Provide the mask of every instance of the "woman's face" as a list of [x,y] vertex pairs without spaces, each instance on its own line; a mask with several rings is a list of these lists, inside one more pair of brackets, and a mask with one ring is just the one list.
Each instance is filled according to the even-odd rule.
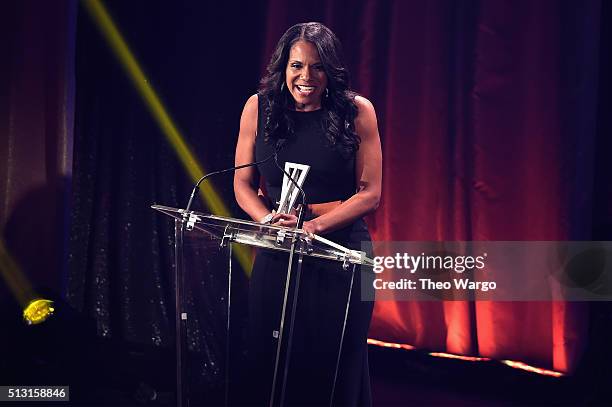
[[321,100],[325,92],[327,85],[327,77],[322,63],[315,45],[311,42],[300,40],[291,47],[288,61],[286,69],[286,86],[293,97],[295,101],[295,110],[310,111],[321,108]]

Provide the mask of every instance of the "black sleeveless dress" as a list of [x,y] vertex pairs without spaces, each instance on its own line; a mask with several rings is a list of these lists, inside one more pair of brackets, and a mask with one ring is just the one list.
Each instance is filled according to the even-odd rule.
[[[343,270],[339,262],[306,258],[302,267],[292,349],[285,398],[285,405],[329,405],[338,348],[349,288],[351,273]],[[256,370],[249,378],[253,387],[249,398],[254,405],[268,405],[270,395],[277,341],[274,333],[279,327],[288,259],[287,255],[260,249],[256,257],[251,278],[249,299],[250,335],[249,353],[252,367]],[[310,169],[304,185],[307,203],[322,203],[347,199],[355,193],[355,157],[346,158],[330,145],[325,135],[324,109],[310,112],[290,112],[294,125],[294,134],[284,145],[278,154],[278,161],[282,168],[286,161],[310,165]],[[361,301],[361,282],[371,279],[371,273],[357,271],[355,277],[334,397],[333,405],[366,406],[371,405],[371,401],[367,349],[367,335],[374,302]],[[347,227],[323,236],[347,247],[362,250],[362,242],[369,242],[370,238],[364,221],[360,219]],[[280,198],[283,174],[271,161],[258,167],[271,202],[277,202]],[[263,135],[264,112],[260,95],[256,145],[256,159],[261,160],[273,153],[275,146],[265,142]],[[282,374],[280,370],[276,387],[280,387]],[[285,333],[290,322],[287,317]]]

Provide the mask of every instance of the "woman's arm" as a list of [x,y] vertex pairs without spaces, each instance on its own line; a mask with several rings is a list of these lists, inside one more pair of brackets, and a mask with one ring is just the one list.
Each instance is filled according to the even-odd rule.
[[[264,204],[257,193],[258,189],[258,185],[256,185],[256,167],[248,167],[235,171],[234,180],[234,190],[236,199],[240,207],[255,221],[259,221],[267,215],[270,211]],[[255,161],[255,140],[257,129],[258,105],[258,95],[253,95],[247,101],[243,110],[240,122],[240,128],[238,140],[236,148],[235,161],[236,166],[250,163]]]
[[[382,155],[376,115],[374,108],[370,101],[358,95],[355,100],[358,108],[358,115],[355,121],[356,132],[361,138],[360,146],[356,156],[356,176],[357,192],[347,200],[338,205],[334,205],[332,209],[310,221],[304,222],[303,229],[309,232],[317,234],[325,234],[341,228],[375,210],[378,206],[380,200],[382,181]],[[284,226],[294,226],[295,222],[293,218],[286,215],[279,214],[274,217],[273,221]]]

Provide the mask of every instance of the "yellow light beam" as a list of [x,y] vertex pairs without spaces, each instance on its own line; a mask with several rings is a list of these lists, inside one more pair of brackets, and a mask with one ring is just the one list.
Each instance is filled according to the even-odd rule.
[[[187,144],[147,78],[109,14],[100,0],[83,0],[82,2],[92,19],[100,30],[124,68],[167,140],[172,146],[194,183],[205,173]],[[200,194],[211,213],[222,216],[230,216],[230,212],[210,183],[204,183],[200,189]],[[252,261],[250,252],[241,246],[236,246],[234,252],[243,269],[248,273],[251,269]]]
[[54,310],[52,306],[53,302],[42,298],[37,298],[37,294],[17,263],[6,248],[4,241],[0,237],[0,274],[6,283],[9,289],[20,305],[23,310],[23,319],[29,325],[42,323],[53,315]]
[[23,274],[20,268],[14,260],[6,248],[3,240],[0,237],[0,273],[6,282],[9,289],[17,299],[22,308],[27,306],[28,304],[36,295],[31,285],[27,279]]

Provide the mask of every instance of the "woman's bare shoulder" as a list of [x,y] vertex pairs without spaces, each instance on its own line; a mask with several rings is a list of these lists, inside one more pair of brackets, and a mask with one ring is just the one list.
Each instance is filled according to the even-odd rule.
[[252,94],[247,100],[244,107],[244,112],[250,112],[254,111],[256,114],[258,110],[258,102],[259,98],[258,94]]
[[359,113],[366,111],[374,111],[374,107],[371,101],[365,97],[360,95],[356,95],[354,100],[357,107],[358,107]]

